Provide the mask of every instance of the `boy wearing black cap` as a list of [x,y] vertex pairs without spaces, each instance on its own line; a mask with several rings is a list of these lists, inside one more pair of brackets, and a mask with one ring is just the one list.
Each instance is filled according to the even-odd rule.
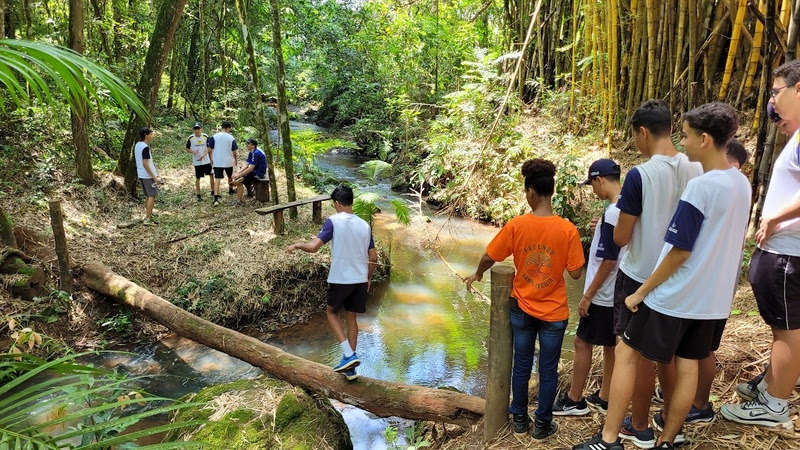
[[212,175],[212,169],[210,155],[210,150],[207,145],[208,137],[203,131],[202,123],[196,121],[193,127],[193,134],[187,138],[186,147],[186,151],[192,155],[192,159],[195,171],[195,189],[198,202],[202,200],[200,188],[200,179],[209,175],[210,184],[210,188],[213,197],[214,185],[214,179]]
[[256,181],[266,179],[267,163],[266,156],[262,150],[257,147],[257,140],[252,137],[247,139],[246,144],[248,155],[245,168],[233,175],[234,180],[233,185],[236,186],[237,199],[235,205],[242,205],[244,188],[247,187],[248,196],[252,196],[252,190]]
[[[574,344],[575,350],[573,373],[570,390],[557,399],[553,407],[553,414],[565,416],[570,415],[581,416],[589,413],[589,405],[605,414],[608,406],[608,395],[614,363],[614,354],[616,343],[616,337],[614,333],[614,287],[618,266],[618,262],[625,250],[616,245],[613,238],[620,211],[615,204],[621,192],[620,177],[621,173],[620,166],[610,159],[599,159],[590,166],[587,180],[581,185],[590,185],[597,197],[610,203],[594,230],[594,234],[589,254],[584,294],[578,306],[580,319]],[[594,345],[603,346],[603,376],[601,388],[584,399],[583,392],[591,367],[592,349]]]

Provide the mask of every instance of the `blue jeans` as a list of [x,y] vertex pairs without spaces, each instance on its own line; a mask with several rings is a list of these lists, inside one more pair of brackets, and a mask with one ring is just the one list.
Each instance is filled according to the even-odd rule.
[[562,343],[568,321],[547,322],[530,316],[516,306],[512,304],[510,314],[513,337],[514,353],[512,376],[512,392],[513,398],[509,411],[513,414],[527,414],[528,406],[528,386],[531,375],[537,333],[539,338],[539,363],[538,370],[540,379],[538,397],[538,406],[535,412],[536,421],[547,423],[552,422],[552,408],[555,400],[558,378],[558,364],[561,352]]

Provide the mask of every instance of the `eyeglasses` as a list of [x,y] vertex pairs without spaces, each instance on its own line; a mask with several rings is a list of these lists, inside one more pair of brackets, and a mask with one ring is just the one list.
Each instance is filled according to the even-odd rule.
[[789,87],[787,86],[789,85],[784,85],[784,86],[777,88],[772,88],[770,91],[771,95],[773,99],[776,99],[776,97],[782,89]]

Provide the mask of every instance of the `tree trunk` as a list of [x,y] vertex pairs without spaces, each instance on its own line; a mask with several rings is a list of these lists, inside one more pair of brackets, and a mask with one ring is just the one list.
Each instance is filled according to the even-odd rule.
[[0,243],[8,247],[14,248],[18,247],[16,241],[14,234],[14,228],[13,221],[5,213],[1,207],[0,209]]
[[485,399],[451,391],[396,383],[361,377],[358,382],[349,382],[326,366],[297,357],[253,338],[215,324],[195,316],[125,279],[98,262],[90,262],[83,267],[82,278],[87,286],[139,311],[183,336],[233,356],[261,368],[272,375],[289,383],[367,410],[381,417],[395,416],[418,420],[426,420],[451,423],[463,426],[474,424],[484,415]]
[[[71,124],[73,145],[75,149],[76,173],[84,185],[94,185],[94,178],[91,160],[91,154],[87,129],[88,111],[87,103],[78,99],[71,111]],[[84,31],[85,27],[84,6],[84,0],[69,0],[70,13],[69,20],[69,47],[77,53],[81,54],[85,53],[85,42]]]
[[[272,20],[273,46],[276,63],[277,71],[278,121],[278,126],[281,136],[285,174],[286,178],[288,203],[296,200],[294,180],[294,174],[293,155],[291,142],[285,82],[285,70],[281,44],[280,25],[280,20],[278,4],[278,0],[270,0],[270,5]],[[297,219],[297,208],[290,208],[289,213],[291,219]]]
[[6,0],[0,0],[0,37],[5,37],[5,25],[6,5]]
[[60,200],[53,200],[49,202],[49,209],[55,244],[55,248],[59,266],[59,289],[71,294],[73,293],[73,281],[69,253],[63,221],[62,209]]
[[259,129],[264,145],[265,154],[267,158],[268,174],[273,204],[279,204],[277,185],[274,168],[274,161],[270,139],[270,127],[266,117],[266,95],[262,92],[259,77],[253,44],[249,29],[247,14],[243,0],[236,0],[236,5],[242,28],[242,34],[248,57],[248,64],[254,89],[257,94],[258,101],[257,116]]
[[[155,108],[162,74],[175,32],[182,16],[182,12],[188,0],[163,1],[159,12],[146,56],[137,88],[137,92],[143,99],[148,112],[152,114]],[[135,195],[136,179],[136,166],[132,150],[137,135],[140,128],[146,125],[145,119],[132,114],[125,135],[119,158],[119,169],[125,180],[125,185],[131,195]]]

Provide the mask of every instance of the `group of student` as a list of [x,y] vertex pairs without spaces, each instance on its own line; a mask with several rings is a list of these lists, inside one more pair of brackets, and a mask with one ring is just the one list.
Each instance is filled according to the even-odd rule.
[[[557,398],[558,363],[569,314],[563,271],[578,280],[585,262],[577,227],[552,213],[555,167],[550,161],[535,158],[522,164],[525,195],[532,212],[510,220],[489,244],[474,273],[465,279],[469,288],[495,263],[513,255],[516,274],[513,283],[510,313],[514,347],[511,412],[515,434],[529,433],[528,388],[537,336],[539,341],[539,393],[531,437],[544,440],[559,430],[553,416],[586,415],[592,407],[606,416],[601,432],[572,448],[576,450],[621,450],[625,439],[642,448],[670,449],[685,441],[683,423],[710,423],[717,417],[708,396],[716,370],[716,356],[740,275],[751,202],[750,182],[738,169],[748,158],[743,146],[734,136],[739,128],[737,111],[725,103],[707,103],[682,115],[680,135],[685,154],[677,151],[671,140],[672,114],[660,99],[644,102],[628,120],[636,147],[649,160],[629,170],[621,186],[621,167],[607,158],[591,163],[586,182],[597,197],[610,203],[594,228],[575,342],[575,357],[570,389]],[[723,405],[718,411],[727,420],[750,425],[792,428],[787,402],[800,375],[800,273],[795,266],[800,255],[800,72],[799,59],[776,68],[768,114],[790,138],[775,163],[756,236],[757,247],[751,258],[749,277],[762,319],[772,328],[773,340],[767,372],[735,388],[744,403]],[[603,376],[600,389],[584,398],[594,345],[603,346]],[[664,407],[651,418],[650,408],[656,391]],[[655,391],[655,363],[661,388]]]
[[[195,176],[195,192],[198,202],[202,201],[200,179],[209,176],[212,205],[217,207],[221,201],[220,188],[221,181],[226,175],[228,180],[228,193],[238,195],[233,205],[242,205],[245,188],[249,197],[253,197],[253,188],[257,180],[266,180],[267,168],[266,154],[258,146],[258,141],[252,136],[245,141],[248,154],[245,166],[238,171],[238,144],[231,133],[232,123],[228,121],[223,121],[219,132],[210,137],[203,132],[202,122],[196,122],[193,127],[193,132],[187,139],[184,150],[192,155],[192,160]],[[163,182],[159,177],[154,163],[150,146],[153,136],[153,129],[144,126],[139,132],[139,139],[134,148],[134,154],[138,176],[146,199],[143,223],[147,225],[153,224],[152,212],[155,199]]]

